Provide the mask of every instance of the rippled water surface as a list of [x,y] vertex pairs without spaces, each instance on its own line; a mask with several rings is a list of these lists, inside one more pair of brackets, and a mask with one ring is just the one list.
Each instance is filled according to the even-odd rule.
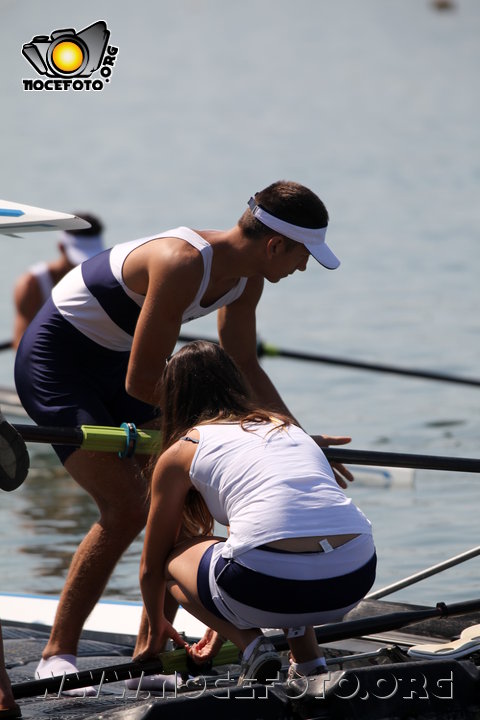
[[[325,200],[331,219],[327,239],[343,261],[339,271],[329,272],[317,266],[266,289],[258,311],[259,338],[283,348],[480,378],[479,354],[480,110],[478,71],[480,64],[480,6],[476,0],[458,0],[451,12],[437,12],[427,0],[315,0],[226,3],[221,0],[181,0],[176,3],[141,1],[134,12],[113,0],[78,4],[0,1],[2,35],[0,195],[4,198],[60,210],[89,209],[104,217],[108,245],[182,224],[198,227],[227,227],[236,222],[252,193],[279,177],[297,180],[311,187]],[[271,357],[263,363],[293,411],[310,432],[351,435],[354,448],[473,457],[480,457],[480,388],[415,379]],[[354,485],[348,490],[373,523],[379,556],[377,588],[479,544],[480,475],[418,470],[412,487],[384,489]],[[97,514],[89,500],[63,472],[46,448],[31,447],[34,472],[21,489],[0,499],[0,559],[4,592],[59,593],[71,555]],[[66,26],[80,29],[101,18],[106,21],[119,54],[110,82],[102,92],[23,92],[21,79],[32,74],[20,50],[33,36]],[[12,321],[11,298],[15,277],[33,261],[55,257],[57,237],[47,233],[17,239],[0,237],[3,253],[0,268],[0,339],[10,337]],[[428,603],[478,596],[479,560],[472,561],[397,594],[397,598]],[[111,597],[137,599],[140,538],[121,561],[106,592]],[[0,384],[12,386],[13,355],[9,350],[0,356]],[[188,326],[188,332],[214,337],[216,320],[209,317]]]

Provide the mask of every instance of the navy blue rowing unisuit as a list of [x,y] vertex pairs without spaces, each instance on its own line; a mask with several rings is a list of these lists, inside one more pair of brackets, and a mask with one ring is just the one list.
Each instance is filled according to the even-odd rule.
[[[166,237],[179,237],[198,249],[204,262],[204,274],[194,300],[182,315],[182,324],[207,314],[236,300],[245,288],[246,278],[241,278],[237,285],[211,306],[203,307],[201,301],[209,283],[213,252],[211,245],[190,228],[180,227],[157,235],[120,244],[93,257],[73,269],[54,288],[51,296],[26,330],[17,352],[15,366],[15,382],[20,399],[31,418],[39,425],[62,426],[70,427],[85,424],[117,426],[126,421],[141,425],[153,419],[157,413],[155,408],[128,395],[125,389],[125,381],[131,347],[136,325],[145,297],[133,292],[123,282],[122,268],[127,256],[140,245]],[[63,463],[74,450],[69,446],[53,446]]]

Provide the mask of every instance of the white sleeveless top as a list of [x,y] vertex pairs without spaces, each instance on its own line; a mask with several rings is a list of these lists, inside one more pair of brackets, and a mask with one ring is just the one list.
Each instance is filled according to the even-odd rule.
[[215,520],[230,527],[230,534],[222,554],[226,557],[233,557],[269,542],[285,538],[357,533],[372,534],[371,523],[338,486],[325,455],[311,437],[295,425],[278,429],[273,423],[251,424],[250,431],[244,431],[238,423],[217,423],[195,426],[201,436],[190,469],[191,483],[201,494]]
[[48,299],[53,288],[52,278],[47,263],[43,261],[41,261],[29,268],[29,272],[34,275],[38,283],[42,296],[42,304]]
[[136,325],[145,297],[130,290],[125,284],[123,278],[123,265],[128,255],[135,249],[145,243],[164,237],[174,237],[182,239],[200,251],[204,265],[204,274],[194,300],[182,315],[182,324],[201,317],[231,303],[241,295],[248,279],[242,277],[233,288],[213,304],[207,307],[201,306],[201,301],[209,283],[213,256],[213,247],[193,230],[185,227],[179,227],[160,234],[119,244],[89,259],[69,272],[53,289],[52,296],[55,306],[62,316],[83,334],[96,343],[111,350],[122,352],[130,350]]

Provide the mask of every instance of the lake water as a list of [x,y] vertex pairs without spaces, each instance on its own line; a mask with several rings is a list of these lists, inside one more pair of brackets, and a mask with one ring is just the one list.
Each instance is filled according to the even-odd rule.
[[[479,377],[480,103],[480,6],[476,0],[457,0],[453,11],[438,12],[428,0],[299,0],[244,0],[240,4],[219,0],[139,1],[134,9],[113,1],[73,3],[0,0],[1,198],[59,210],[93,210],[105,220],[108,246],[185,223],[194,227],[230,227],[242,213],[251,194],[278,178],[294,179],[310,187],[322,197],[330,213],[329,242],[343,263],[334,273],[310,262],[308,270],[266,289],[258,311],[258,337],[281,348]],[[311,433],[350,434],[354,448],[472,457],[480,457],[480,388],[414,379],[274,358],[263,363],[290,407]],[[480,475],[418,470],[413,488],[398,490],[350,486],[348,491],[373,523],[379,558],[377,588],[479,545]],[[0,499],[0,562],[3,592],[59,593],[71,555],[96,515],[88,497],[66,478],[45,448],[31,447],[33,471],[23,488]],[[102,19],[111,31],[110,44],[120,48],[111,78],[102,91],[24,92],[21,79],[35,76],[20,50],[34,36],[69,27],[79,30]],[[57,236],[45,233],[15,239],[3,237],[0,270],[0,340],[10,337],[12,324],[11,296],[15,279],[32,262],[55,257]],[[394,598],[429,604],[477,597],[480,561],[476,559],[398,593]],[[109,597],[138,600],[139,539],[121,561],[106,591]],[[13,385],[13,352],[0,356],[0,384]],[[211,316],[188,326],[188,332],[215,337],[215,319]]]

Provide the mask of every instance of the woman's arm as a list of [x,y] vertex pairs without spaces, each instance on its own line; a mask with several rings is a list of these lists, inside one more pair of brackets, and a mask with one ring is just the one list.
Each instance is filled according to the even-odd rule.
[[191,485],[188,472],[195,448],[187,448],[187,443],[179,441],[161,455],[156,465],[152,478],[150,511],[148,517],[143,551],[140,566],[140,585],[149,625],[149,631],[146,645],[136,657],[148,657],[162,651],[167,640],[171,638],[177,643],[185,645],[184,641],[164,616],[164,602],[166,589],[165,570],[166,561],[175,544],[182,521],[182,513],[186,495]]

